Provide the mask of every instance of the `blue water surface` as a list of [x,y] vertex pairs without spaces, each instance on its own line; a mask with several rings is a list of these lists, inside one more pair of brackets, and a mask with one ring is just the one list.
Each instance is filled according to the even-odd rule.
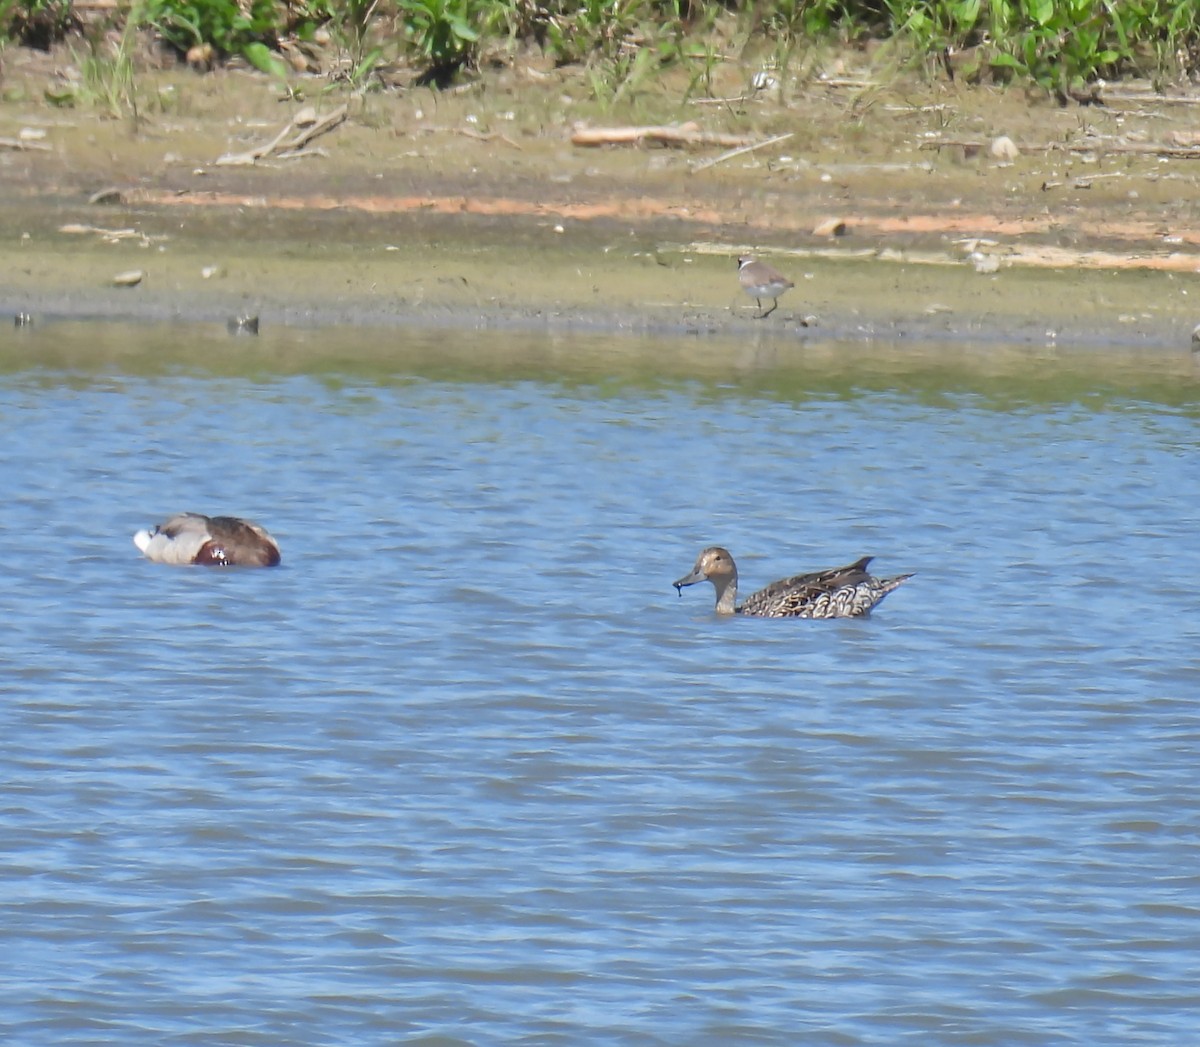
[[[1200,675],[1197,369],[1187,356],[842,345],[748,345],[627,338],[283,331],[236,343],[202,329],[62,325],[4,336],[0,393],[5,503],[3,774],[0,1023],[20,1045],[709,1044],[1181,1045],[1193,1041],[1200,1004]],[[877,574],[917,573],[863,621],[718,619],[709,586],[672,590],[702,547],[717,542],[736,555],[746,591],[785,575],[874,555]],[[139,558],[132,532],[182,509],[254,517],[279,538],[285,563],[273,572],[162,567]]]

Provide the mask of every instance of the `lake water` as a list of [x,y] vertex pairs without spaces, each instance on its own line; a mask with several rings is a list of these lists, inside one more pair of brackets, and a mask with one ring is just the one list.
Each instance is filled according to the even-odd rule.
[[[758,342],[455,331],[274,331],[234,340],[218,329],[61,323],[0,334],[5,529],[2,868],[0,1023],[14,1045],[297,1045],[452,1044],[1177,1045],[1194,1042],[1200,1005],[1200,368],[1189,354],[772,342],[768,327]],[[670,588],[712,542],[735,553],[746,592],[781,576],[874,555],[877,574],[917,572],[865,621],[718,620],[710,587]],[[139,558],[131,533],[180,509],[255,517],[281,541],[284,566],[260,572],[161,567]]]

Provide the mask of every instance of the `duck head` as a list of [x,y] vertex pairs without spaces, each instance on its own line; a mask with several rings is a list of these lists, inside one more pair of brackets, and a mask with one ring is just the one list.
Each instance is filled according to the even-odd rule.
[[736,596],[737,580],[737,570],[731,554],[725,548],[713,546],[705,549],[699,554],[691,572],[673,583],[680,597],[682,588],[707,580],[713,584],[716,591],[718,613],[732,613]]

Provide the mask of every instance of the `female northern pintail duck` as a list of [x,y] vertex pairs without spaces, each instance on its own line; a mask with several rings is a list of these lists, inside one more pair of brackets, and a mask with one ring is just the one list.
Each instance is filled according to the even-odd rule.
[[140,530],[134,535],[133,542],[145,556],[155,562],[170,564],[196,564],[218,566],[277,566],[281,559],[279,545],[264,528],[253,522],[234,517],[224,516],[209,517],[194,513],[180,513],[171,517],[151,530]]
[[873,557],[865,557],[845,567],[798,575],[777,581],[748,597],[740,607],[736,605],[738,571],[730,553],[722,547],[709,547],[700,553],[691,573],[673,583],[680,595],[682,587],[709,580],[716,590],[716,613],[721,614],[739,614],[762,617],[793,617],[817,619],[864,616],[890,592],[913,575],[906,574],[883,580],[872,576],[865,570]]

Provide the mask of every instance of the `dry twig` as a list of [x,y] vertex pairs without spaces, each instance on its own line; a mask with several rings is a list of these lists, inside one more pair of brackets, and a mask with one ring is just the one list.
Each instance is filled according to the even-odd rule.
[[9,137],[0,137],[0,148],[10,149],[18,151],[51,151],[52,146],[45,143]]
[[570,139],[574,145],[591,147],[614,144],[638,144],[649,141],[665,145],[686,146],[718,146],[726,148],[738,148],[754,144],[754,139],[747,136],[700,131],[695,124],[690,123],[679,126],[643,126],[608,128],[576,128]]
[[726,152],[714,158],[702,162],[692,167],[692,173],[694,174],[734,158],[774,144],[777,144],[793,137],[794,132],[789,132],[749,145],[745,145]]
[[164,241],[169,238],[161,235],[153,236],[141,232],[135,229],[112,229],[81,223],[69,223],[59,227],[58,232],[69,235],[94,235],[109,243],[115,243],[127,240],[136,240],[143,246],[148,246],[157,241]]
[[219,166],[251,165],[271,155],[287,156],[320,155],[315,152],[308,154],[301,152],[304,146],[314,138],[331,130],[342,123],[347,117],[348,107],[344,104],[325,116],[304,127],[290,140],[285,141],[298,127],[294,120],[281,130],[271,142],[242,153],[221,155],[214,163]]
[[[1063,151],[1083,154],[1094,153],[1146,155],[1183,159],[1200,159],[1200,146],[1173,145],[1162,143],[1140,143],[1112,141],[1094,142],[1060,143],[1052,142],[1039,145],[1021,144],[1022,152],[1044,152]],[[953,139],[939,139],[920,143],[920,149],[936,149],[954,147],[980,151],[985,149],[988,143],[977,140]]]

